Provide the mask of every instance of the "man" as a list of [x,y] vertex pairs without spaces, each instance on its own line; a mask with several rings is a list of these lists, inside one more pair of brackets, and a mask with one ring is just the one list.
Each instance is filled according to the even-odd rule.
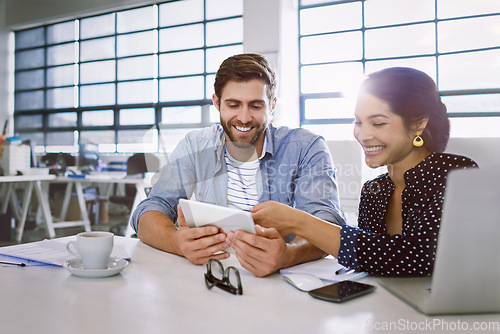
[[[338,195],[333,164],[324,139],[304,129],[275,128],[268,120],[276,106],[276,76],[265,58],[257,54],[240,54],[226,59],[217,72],[214,87],[213,103],[220,113],[220,124],[188,133],[175,149],[148,197],[137,208],[133,215],[132,225],[142,241],[158,249],[184,256],[196,264],[204,264],[210,259],[225,259],[230,255],[223,251],[231,244],[241,265],[258,277],[263,277],[286,267],[320,258],[324,253],[299,236],[287,236],[288,242],[274,229],[266,229],[256,225],[257,235],[239,232],[228,237],[215,226],[188,228],[178,203],[179,199],[195,197],[199,201],[249,210],[258,203],[272,200],[289,205],[331,222],[342,224],[343,220],[339,214]],[[177,220],[178,228],[173,224]]]

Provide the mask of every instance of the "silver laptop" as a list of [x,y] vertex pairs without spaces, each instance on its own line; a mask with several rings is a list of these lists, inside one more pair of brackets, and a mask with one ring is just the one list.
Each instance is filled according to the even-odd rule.
[[382,286],[421,312],[427,314],[500,313],[500,168],[495,169],[473,169],[452,171],[448,177],[434,269],[432,277],[412,278],[380,278],[379,281]]

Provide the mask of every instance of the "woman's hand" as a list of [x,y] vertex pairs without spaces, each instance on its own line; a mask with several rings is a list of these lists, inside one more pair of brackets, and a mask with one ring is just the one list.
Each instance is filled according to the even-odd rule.
[[260,203],[255,206],[249,211],[253,213],[253,218],[255,223],[268,228],[275,228],[284,237],[293,234],[297,234],[297,228],[300,221],[300,217],[305,213],[301,211],[288,206],[284,204],[272,201],[267,201],[269,202]]

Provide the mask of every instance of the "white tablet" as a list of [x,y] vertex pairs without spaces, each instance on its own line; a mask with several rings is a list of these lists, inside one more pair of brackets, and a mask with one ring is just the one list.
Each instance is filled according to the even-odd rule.
[[255,225],[251,213],[249,212],[233,208],[224,207],[212,204],[182,199],[181,198],[179,202],[187,223],[189,227],[199,227],[209,225],[213,225],[222,229],[226,234],[232,231],[241,230],[250,233],[256,234]]

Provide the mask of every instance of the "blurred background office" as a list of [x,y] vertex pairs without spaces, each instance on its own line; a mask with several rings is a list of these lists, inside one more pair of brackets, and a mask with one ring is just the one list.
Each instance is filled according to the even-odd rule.
[[408,66],[423,70],[434,78],[448,110],[452,126],[449,152],[466,154],[483,165],[499,163],[500,158],[494,154],[499,146],[500,110],[500,0],[346,0],[329,1],[313,0],[183,0],[179,1],[103,0],[74,1],[62,0],[0,0],[0,125],[8,119],[7,134],[32,143],[36,157],[62,152],[78,157],[80,148],[87,144],[95,144],[101,166],[123,163],[135,152],[155,154],[162,163],[186,132],[218,122],[218,113],[211,104],[214,75],[221,61],[238,52],[259,52],[269,58],[279,75],[279,103],[272,122],[278,125],[306,128],[324,136],[328,141],[338,172],[341,202],[354,213],[361,183],[377,173],[366,168],[359,148],[352,138],[353,102],[358,84],[365,74],[390,66]]

